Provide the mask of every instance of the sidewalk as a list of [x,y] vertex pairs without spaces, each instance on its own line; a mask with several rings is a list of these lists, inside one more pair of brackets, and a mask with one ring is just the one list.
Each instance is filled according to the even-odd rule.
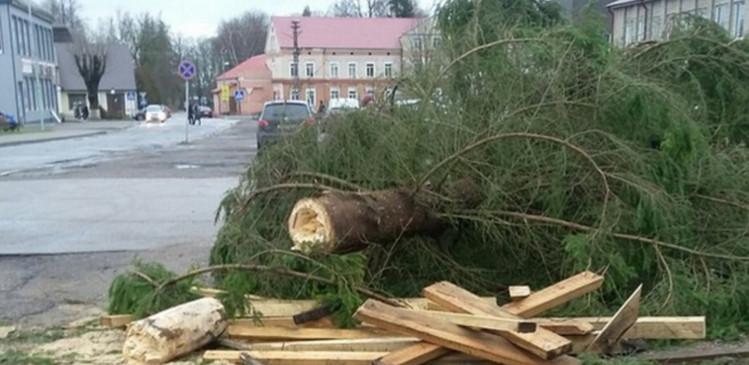
[[133,121],[90,121],[86,122],[68,122],[59,124],[57,123],[46,124],[43,132],[38,124],[32,124],[24,126],[20,132],[6,132],[0,133],[0,147],[4,147],[17,145],[75,138],[91,136],[103,134],[128,128],[139,124],[139,122]]

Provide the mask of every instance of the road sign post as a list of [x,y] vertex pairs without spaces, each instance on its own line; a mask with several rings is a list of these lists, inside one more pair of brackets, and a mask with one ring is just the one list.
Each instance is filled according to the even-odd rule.
[[241,103],[245,96],[245,91],[242,89],[237,89],[234,94],[234,98],[237,104],[239,114],[241,115],[242,113]]
[[184,143],[187,144],[189,141],[189,117],[190,109],[189,98],[189,81],[195,76],[196,72],[196,67],[191,61],[187,60],[182,60],[178,67],[178,73],[185,82],[185,109],[187,113],[188,117],[185,123],[185,139]]

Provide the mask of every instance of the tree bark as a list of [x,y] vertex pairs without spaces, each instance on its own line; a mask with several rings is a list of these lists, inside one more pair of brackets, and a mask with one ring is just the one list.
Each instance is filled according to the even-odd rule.
[[297,202],[288,220],[288,228],[294,245],[292,249],[306,253],[318,252],[327,253],[345,253],[364,249],[371,243],[384,243],[405,235],[422,234],[437,235],[444,229],[444,223],[433,215],[430,208],[419,203],[408,189],[394,189],[364,193],[328,192],[319,197],[303,199]]
[[204,298],[174,307],[133,323],[128,328],[123,349],[123,355],[129,364],[148,365],[165,363],[180,356],[191,352],[211,342],[223,333],[227,326],[226,316],[223,305],[217,300],[213,298]]

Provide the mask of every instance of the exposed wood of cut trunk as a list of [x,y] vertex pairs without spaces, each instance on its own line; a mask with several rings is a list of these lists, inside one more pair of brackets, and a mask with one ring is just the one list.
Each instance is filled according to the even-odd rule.
[[224,307],[219,301],[213,298],[204,298],[177,306],[132,323],[127,331],[126,338],[123,348],[123,355],[129,364],[162,364],[180,356],[191,352],[209,343],[223,333],[227,325]]
[[428,208],[418,203],[411,193],[404,188],[363,193],[327,192],[319,197],[303,199],[297,202],[290,215],[288,225],[291,238],[294,244],[293,249],[304,252],[344,253],[362,250],[371,242],[384,243],[392,241],[401,236],[419,233],[434,234],[441,232],[443,224],[431,214]]

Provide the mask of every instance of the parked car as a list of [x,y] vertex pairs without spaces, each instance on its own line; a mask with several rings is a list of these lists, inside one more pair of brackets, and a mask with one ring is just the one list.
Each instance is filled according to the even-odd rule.
[[5,131],[13,131],[18,130],[19,126],[12,114],[6,114],[2,112],[0,112],[0,130]]
[[161,105],[149,105],[145,110],[145,122],[154,122],[165,123],[167,119],[171,118],[171,112],[168,107]]
[[199,112],[201,117],[207,118],[211,118],[213,114],[212,110],[210,107],[202,105],[203,106],[199,106]]
[[262,112],[258,121],[257,142],[258,151],[266,145],[283,137],[295,133],[302,126],[306,123],[313,125],[315,121],[311,107],[305,101],[273,101],[265,103]]
[[356,110],[360,108],[359,102],[357,99],[347,98],[339,98],[335,99],[331,99],[329,102],[329,106],[327,110],[327,115],[331,115],[338,114],[343,112]]
[[137,121],[144,121],[146,118],[146,109],[148,108],[142,108],[135,114],[134,119]]

